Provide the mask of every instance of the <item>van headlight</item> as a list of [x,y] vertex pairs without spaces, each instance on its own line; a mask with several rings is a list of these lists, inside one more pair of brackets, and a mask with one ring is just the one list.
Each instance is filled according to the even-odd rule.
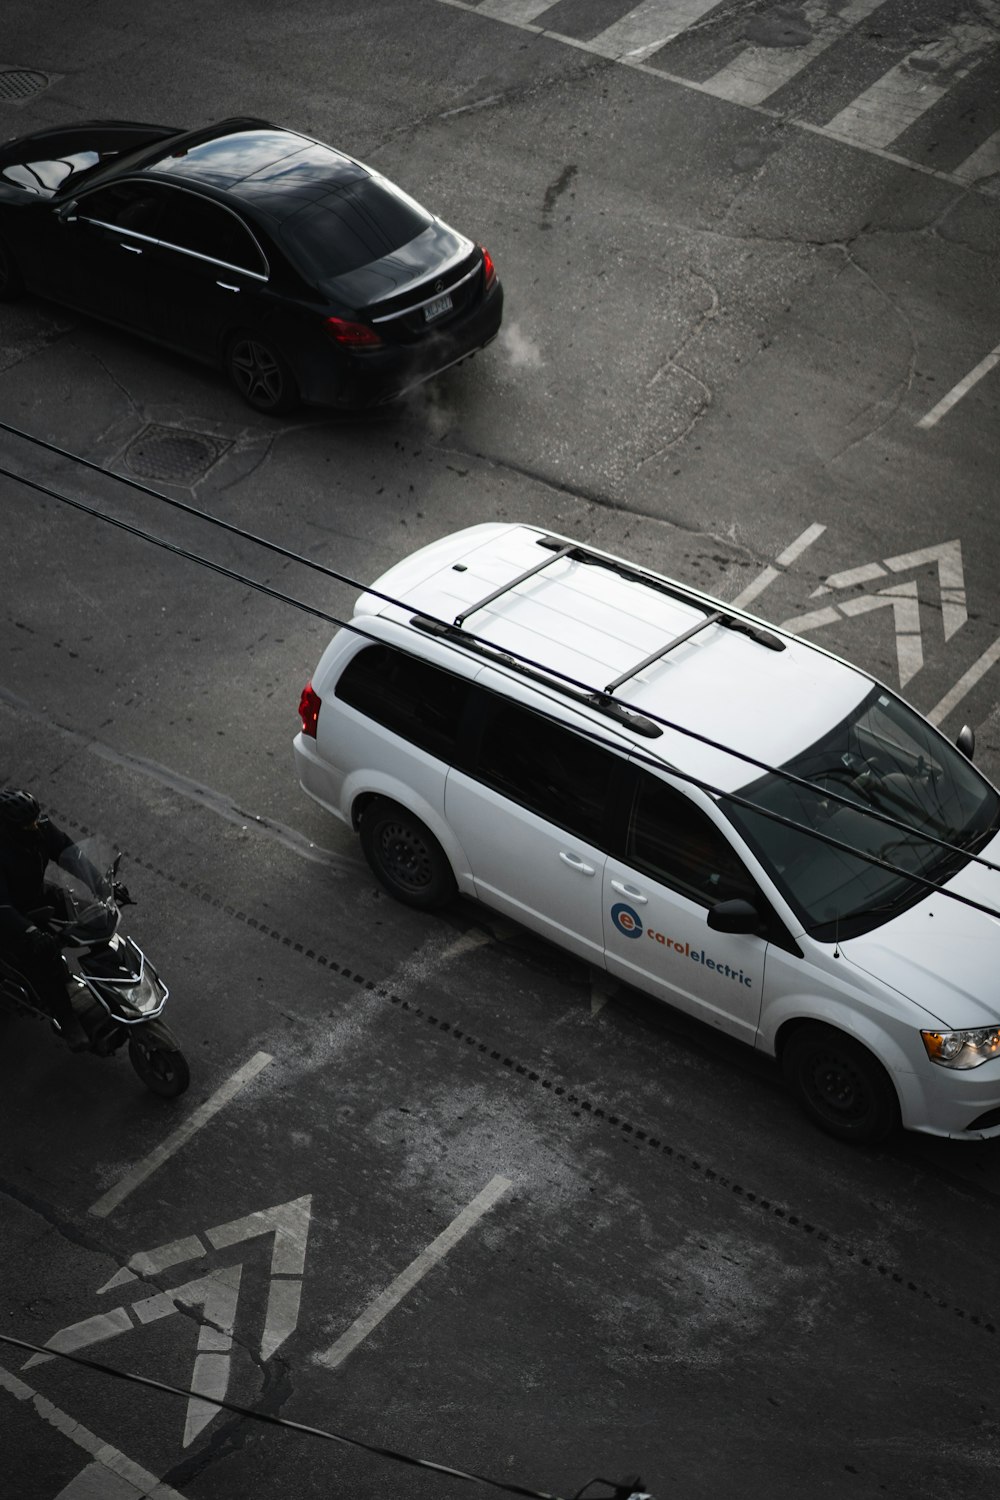
[[921,1037],[928,1056],[932,1062],[951,1069],[971,1069],[1000,1055],[1000,1026],[947,1032],[921,1031]]

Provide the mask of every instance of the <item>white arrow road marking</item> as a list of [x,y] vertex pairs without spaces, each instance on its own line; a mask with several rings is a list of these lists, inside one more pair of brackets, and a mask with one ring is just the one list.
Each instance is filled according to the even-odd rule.
[[734,607],[744,609],[778,577],[783,570],[791,566],[806,549],[824,533],[826,527],[818,522],[809,527],[776,558],[774,565],[767,565],[760,575],[743,589],[732,602]]
[[[138,1299],[130,1310],[122,1306],[59,1329],[45,1344],[52,1353],[34,1354],[25,1362],[24,1369],[51,1359],[58,1353],[71,1353],[171,1315],[182,1306],[202,1306],[203,1312],[191,1388],[196,1394],[189,1399],[183,1443],[186,1447],[219,1412],[211,1402],[225,1399],[231,1371],[231,1349],[243,1267],[240,1263],[213,1270],[180,1286]],[[219,1251],[270,1233],[273,1237],[268,1298],[260,1350],[262,1361],[271,1357],[297,1327],[311,1211],[311,1195],[307,1195],[203,1231],[203,1237],[189,1236],[137,1254],[99,1289],[99,1294],[210,1253],[206,1244]]]
[[[148,1500],[183,1500],[179,1493],[133,1462],[117,1449],[87,1429],[0,1365],[0,1387],[18,1400],[30,1403],[40,1417],[90,1455],[93,1461],[77,1477],[79,1485],[74,1496],[74,1482],[61,1493],[67,1500],[83,1500],[98,1496],[103,1500],[123,1500],[144,1497]],[[79,1487],[89,1482],[87,1490]],[[123,1490],[122,1484],[132,1487]]]
[[932,562],[937,562],[943,626],[945,639],[949,639],[967,620],[965,579],[960,540],[950,541],[876,562],[865,564],[830,576],[810,597],[816,598],[835,590],[846,588],[887,576],[891,572],[902,572],[918,568]]
[[[967,620],[967,604],[961,543],[955,540],[898,555],[880,562],[871,562],[831,575],[810,596],[816,598],[847,588],[936,563],[941,603],[942,624],[945,640],[950,639]],[[837,623],[842,619],[889,607],[893,609],[900,685],[904,686],[920,669],[924,662],[917,584],[912,581],[903,584],[893,584],[873,594],[861,595],[784,621],[781,628],[800,634]]]
[[346,1358],[475,1225],[513,1184],[509,1179],[497,1174],[487,1185],[452,1222],[368,1308],[328,1350],[315,1356],[316,1362],[328,1368],[337,1368]]
[[274,1059],[269,1054],[259,1051],[228,1080],[175,1131],[166,1141],[133,1167],[120,1182],[103,1195],[89,1210],[90,1215],[105,1217],[179,1149],[265,1067]]

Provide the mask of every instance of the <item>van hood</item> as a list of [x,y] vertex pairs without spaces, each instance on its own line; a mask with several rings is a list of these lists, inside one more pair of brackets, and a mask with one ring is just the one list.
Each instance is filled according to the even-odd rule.
[[[1000,873],[971,861],[943,889],[875,930],[840,944],[840,951],[851,963],[924,1008],[945,1029],[969,1029],[1000,1024],[1000,918],[951,898],[943,892],[953,892],[1000,912]],[[980,851],[978,857],[1000,865],[1000,836]]]

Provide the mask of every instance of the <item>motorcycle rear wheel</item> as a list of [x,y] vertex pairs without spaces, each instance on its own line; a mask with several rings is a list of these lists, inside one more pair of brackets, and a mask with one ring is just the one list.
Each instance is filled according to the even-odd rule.
[[176,1097],[186,1090],[190,1081],[189,1067],[182,1051],[144,1043],[139,1037],[131,1036],[128,1042],[129,1059],[134,1069],[144,1084],[153,1092],[161,1097],[168,1098]]

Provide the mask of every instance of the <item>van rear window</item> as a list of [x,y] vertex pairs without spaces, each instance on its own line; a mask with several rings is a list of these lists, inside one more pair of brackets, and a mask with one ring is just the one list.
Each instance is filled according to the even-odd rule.
[[362,649],[350,662],[337,683],[335,696],[419,747],[446,761],[453,758],[460,725],[471,685],[464,679],[384,645],[377,644]]

